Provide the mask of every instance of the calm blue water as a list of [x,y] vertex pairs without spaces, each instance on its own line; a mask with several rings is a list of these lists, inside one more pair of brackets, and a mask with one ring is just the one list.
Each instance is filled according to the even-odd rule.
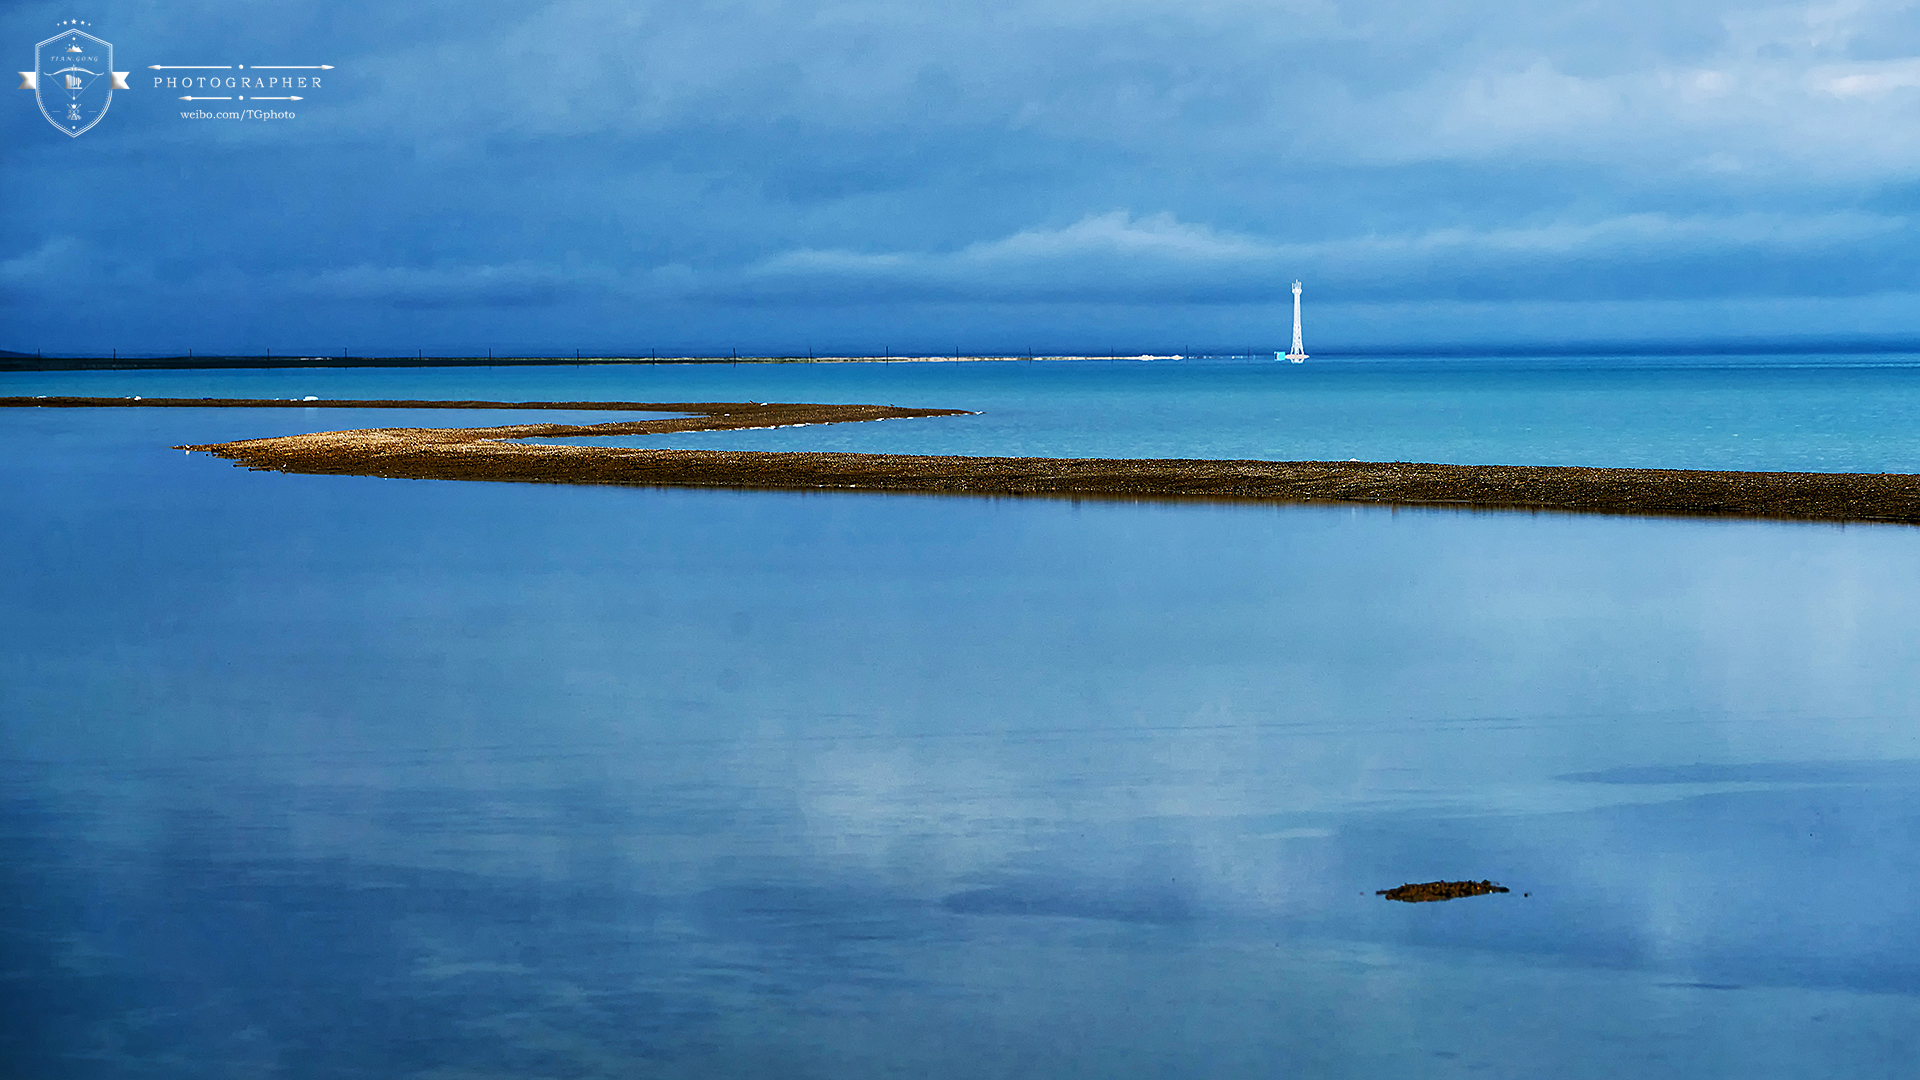
[[[1907,1076],[1920,1047],[1920,718],[1908,677],[1920,655],[1920,529],[1323,507],[1182,506],[445,483],[251,473],[168,445],[344,425],[492,421],[446,413],[6,410],[0,421],[0,981],[0,1061],[31,1077],[661,1076],[666,1077]],[[1914,468],[1900,415],[1916,386],[1911,369],[1520,370],[1504,390],[1496,373],[1391,367],[1271,383],[1300,369],[1100,365],[1048,373],[941,366],[514,371],[11,376],[0,392],[255,395],[888,400],[1070,419],[1091,403],[1103,419],[1064,433],[1001,424],[996,447],[1329,445],[1335,427],[1261,428],[1259,410],[1344,400],[1383,448],[1401,431],[1415,450],[1337,455],[1470,460],[1420,448],[1521,445],[1488,417],[1588,415],[1587,397],[1670,402],[1663,416],[1796,417],[1800,433],[1762,430],[1772,466]],[[1445,904],[1391,905],[1373,890],[1438,878],[1495,878],[1514,893]],[[1710,442],[1633,411],[1634,454]],[[736,435],[814,445],[884,437],[839,427]],[[1603,433],[1552,425],[1561,460],[1605,449]],[[932,420],[875,425],[887,439],[943,441]],[[1031,374],[1065,387],[1027,398],[1014,381]],[[1696,393],[1633,391],[1637,378]]]

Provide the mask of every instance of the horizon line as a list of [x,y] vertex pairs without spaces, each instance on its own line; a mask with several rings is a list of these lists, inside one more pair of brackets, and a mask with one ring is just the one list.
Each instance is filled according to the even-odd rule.
[[[272,350],[262,352],[66,351],[53,354],[0,350],[0,372],[45,369],[53,365],[79,365],[89,368],[122,366],[147,368],[350,366],[373,364],[384,366],[466,366],[579,363],[852,362],[881,361],[1223,359],[1278,355],[1282,349],[1239,346],[1198,349],[1062,350],[825,351],[818,349],[785,352],[750,350],[604,350],[446,351],[428,358],[423,350],[323,353]],[[1315,359],[1420,359],[1705,356],[1781,356],[1802,353],[1833,356],[1920,354],[1920,336],[1822,336],[1563,341],[1388,343],[1314,347]]]

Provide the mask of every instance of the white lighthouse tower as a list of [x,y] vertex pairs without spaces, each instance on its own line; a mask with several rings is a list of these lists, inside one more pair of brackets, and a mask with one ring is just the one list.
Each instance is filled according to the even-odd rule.
[[1293,322],[1291,348],[1284,358],[1294,363],[1303,362],[1307,357],[1303,342],[1301,324],[1301,283],[1297,280],[1292,284],[1293,306]]

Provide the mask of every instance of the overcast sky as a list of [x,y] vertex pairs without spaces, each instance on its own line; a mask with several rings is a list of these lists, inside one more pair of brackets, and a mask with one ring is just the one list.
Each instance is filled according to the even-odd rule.
[[[0,238],[0,349],[160,351],[749,351],[1152,350],[1286,345],[1290,280],[1305,281],[1310,350],[1410,343],[1920,335],[1920,14],[1908,3],[1763,4],[1504,0],[1100,0],[741,2],[368,3],[363,0],[103,0],[92,5],[6,3],[0,25],[19,70],[62,18],[85,17],[132,78],[100,125],[75,139],[53,129],[22,89],[5,111]],[[181,90],[153,90],[154,64],[335,64],[288,121],[182,120]]]

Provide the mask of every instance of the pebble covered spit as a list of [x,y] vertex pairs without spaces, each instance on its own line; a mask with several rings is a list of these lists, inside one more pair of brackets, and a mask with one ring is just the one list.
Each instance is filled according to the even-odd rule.
[[1356,503],[1623,514],[1920,523],[1920,474],[1762,472],[1374,462],[989,457],[805,452],[767,452],[540,445],[510,440],[672,433],[963,415],[963,410],[844,404],[422,401],[307,401],[230,399],[3,398],[0,407],[219,407],[544,409],[677,412],[690,416],[589,425],[534,423],[491,427],[361,429],[179,447],[209,453],[258,470],[403,478],[807,490],[850,490],[993,496]]

